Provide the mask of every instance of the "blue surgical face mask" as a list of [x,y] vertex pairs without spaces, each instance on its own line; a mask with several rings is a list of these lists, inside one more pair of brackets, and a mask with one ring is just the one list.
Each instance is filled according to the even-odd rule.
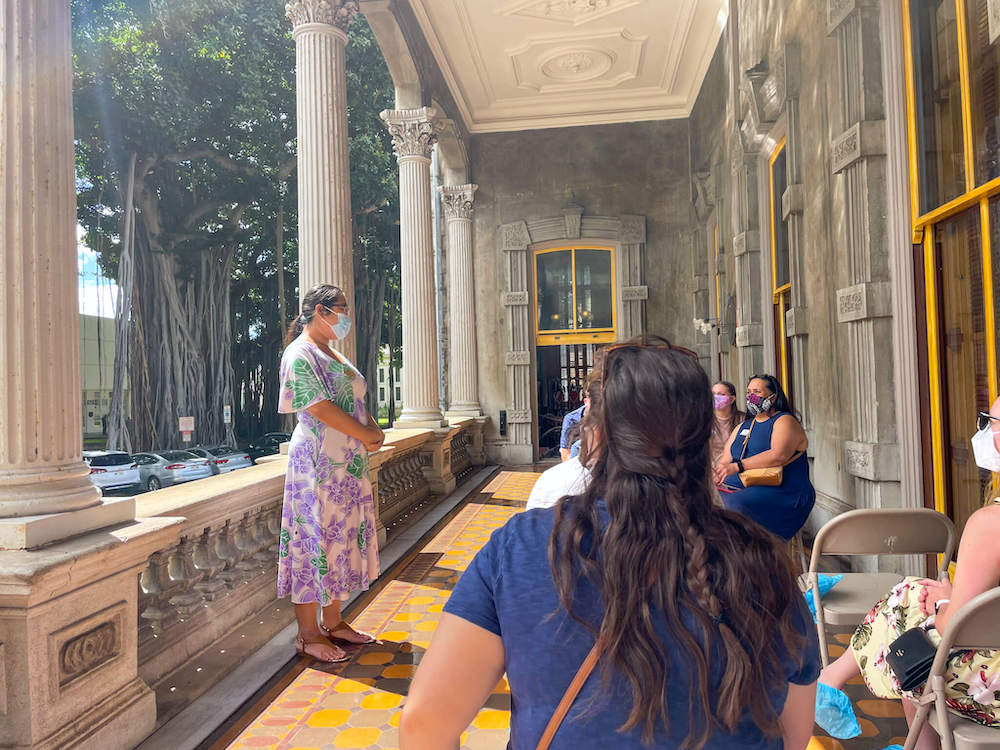
[[[350,316],[345,312],[335,312],[339,319],[334,325],[324,320],[327,324],[336,340],[342,340],[346,338],[351,330],[352,320]],[[327,307],[323,307],[329,312],[334,313],[334,311]]]

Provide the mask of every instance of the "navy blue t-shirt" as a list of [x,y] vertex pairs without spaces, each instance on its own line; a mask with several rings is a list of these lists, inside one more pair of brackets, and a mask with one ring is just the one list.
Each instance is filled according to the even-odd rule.
[[[555,708],[594,643],[591,633],[561,609],[546,554],[554,521],[554,508],[523,512],[495,532],[461,578],[443,610],[501,636],[506,654],[506,667],[512,701],[511,746],[514,750],[534,749]],[[552,750],[608,747],[643,750],[639,730],[623,735],[616,731],[626,720],[631,704],[631,690],[623,675],[612,681],[609,694],[600,696],[597,713],[579,716],[596,692],[602,691],[599,667],[586,683],[553,742]],[[670,636],[665,620],[660,617],[657,629],[669,653],[671,667],[667,694],[677,698],[669,703],[670,733],[658,728],[653,748],[677,748],[688,733],[688,676],[695,664]],[[784,670],[789,682],[806,685],[816,681],[820,667],[816,632],[803,597],[797,597],[799,609],[795,614],[795,628],[809,639],[801,665],[791,655],[785,658]],[[747,716],[736,734],[716,732],[705,747],[709,750],[780,750],[782,739],[766,739]],[[574,596],[574,607],[589,623],[599,624],[604,609],[596,590],[589,582],[581,581]],[[713,686],[724,680],[721,655],[712,668]],[[787,686],[783,685],[771,697],[778,711],[784,704]],[[684,624],[696,632],[693,617]],[[776,653],[786,653],[778,644]]]

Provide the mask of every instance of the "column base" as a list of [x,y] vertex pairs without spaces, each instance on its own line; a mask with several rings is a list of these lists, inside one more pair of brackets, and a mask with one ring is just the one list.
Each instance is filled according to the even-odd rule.
[[448,423],[443,417],[440,410],[433,410],[411,411],[406,408],[394,422],[393,427],[400,429],[440,429],[449,427]]
[[451,424],[459,420],[472,418],[473,419],[484,416],[482,410],[477,407],[468,408],[460,407],[445,412],[445,417]]
[[75,511],[24,517],[0,518],[0,550],[20,550],[33,549],[99,529],[135,520],[135,498],[107,498],[97,505]]

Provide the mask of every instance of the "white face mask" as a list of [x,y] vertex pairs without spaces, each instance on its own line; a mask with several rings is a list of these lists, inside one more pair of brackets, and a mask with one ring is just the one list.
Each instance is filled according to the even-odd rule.
[[983,469],[993,472],[1000,472],[1000,455],[995,444],[993,431],[990,424],[984,429],[977,432],[972,436],[971,441],[977,466]]

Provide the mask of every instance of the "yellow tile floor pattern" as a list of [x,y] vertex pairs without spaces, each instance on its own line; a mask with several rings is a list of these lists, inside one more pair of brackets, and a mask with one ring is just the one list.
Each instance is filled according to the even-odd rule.
[[501,471],[481,492],[493,495],[495,499],[514,500],[522,500],[526,502],[532,488],[541,473]]
[[[309,664],[228,746],[228,750],[263,748],[274,750],[332,750],[342,748],[385,750],[399,747],[398,732],[399,720],[412,675],[430,640],[452,588],[491,533],[520,511],[538,474],[516,472],[522,476],[491,483],[494,489],[507,489],[505,500],[521,501],[510,504],[494,504],[481,495],[467,505],[432,539],[400,574],[383,589],[354,621],[357,628],[378,635],[379,643],[356,650],[351,661],[341,665],[324,665],[308,660]],[[894,742],[900,744],[906,727],[897,703],[873,699],[863,684],[856,680],[847,689],[856,706],[864,734],[855,740],[841,742],[820,734],[811,741],[809,750],[879,750]],[[462,739],[462,750],[501,750],[507,745],[510,715],[509,691],[505,680],[499,684]],[[848,637],[838,633],[833,640],[846,645]],[[839,649],[832,644],[831,654]]]

